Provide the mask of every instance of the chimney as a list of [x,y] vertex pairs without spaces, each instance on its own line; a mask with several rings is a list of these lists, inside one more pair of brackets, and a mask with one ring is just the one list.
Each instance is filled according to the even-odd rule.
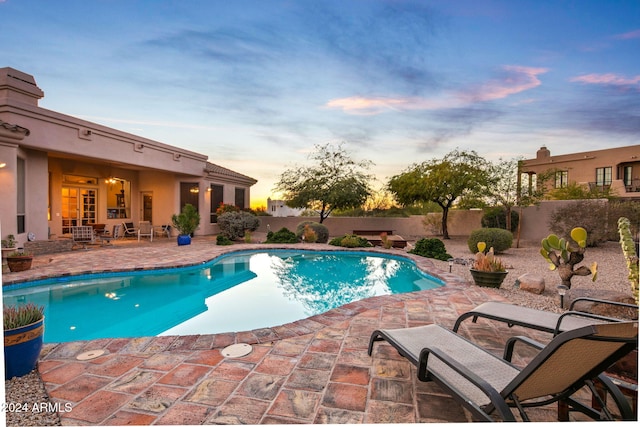
[[549,150],[544,146],[543,146],[537,151],[536,155],[536,159],[539,160],[549,158],[551,155]]
[[7,105],[15,103],[20,103],[34,106],[38,106],[38,100],[44,96],[44,92],[37,86],[34,77],[30,75],[9,67],[0,68],[0,105]]

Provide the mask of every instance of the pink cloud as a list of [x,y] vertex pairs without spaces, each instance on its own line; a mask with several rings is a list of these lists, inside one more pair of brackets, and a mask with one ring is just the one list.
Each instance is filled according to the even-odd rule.
[[598,84],[620,86],[632,86],[640,84],[640,75],[629,78],[612,73],[605,74],[589,74],[575,77],[570,79],[571,82],[576,82],[588,84]]
[[426,110],[437,110],[463,107],[474,103],[483,102],[506,98],[512,95],[532,89],[540,85],[539,75],[547,72],[549,69],[518,66],[504,66],[501,78],[494,79],[471,89],[465,89],[455,92],[446,93],[439,97],[430,98],[408,97],[366,97],[356,96],[334,99],[325,104],[326,108],[340,109],[347,114],[362,115],[374,115],[389,111]]
[[626,40],[640,38],[640,29],[636,30],[620,34],[613,36],[614,39]]

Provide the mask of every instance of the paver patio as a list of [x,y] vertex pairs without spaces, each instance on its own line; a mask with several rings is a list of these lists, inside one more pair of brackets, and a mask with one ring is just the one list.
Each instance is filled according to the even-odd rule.
[[[438,275],[447,281],[447,286],[432,290],[371,298],[346,305],[313,317],[288,324],[250,331],[212,335],[143,337],[130,339],[107,339],[46,345],[37,368],[53,403],[71,403],[71,411],[59,413],[63,425],[190,424],[254,424],[471,422],[465,410],[433,384],[418,382],[413,366],[386,343],[377,343],[372,358],[367,355],[368,339],[373,330],[380,328],[407,327],[435,323],[451,328],[457,316],[488,300],[505,301],[496,291],[467,284],[452,273],[437,271]],[[112,246],[38,257],[32,270],[4,275],[5,283],[30,278],[101,271],[143,269],[201,263],[229,250],[267,248],[262,244],[248,244],[220,247],[211,238],[196,238],[190,247],[177,247],[173,239],[159,239],[153,243],[119,242]],[[480,320],[477,324],[466,322],[459,332],[500,355],[507,337],[518,334],[530,335],[541,341],[548,341],[549,335]],[[252,343],[253,349],[249,355],[237,358],[222,357],[220,350],[232,343]],[[533,420],[556,421],[555,406],[534,410]],[[75,357],[89,350],[104,350],[104,354],[92,360],[80,361]],[[431,261],[417,257],[417,261],[422,268],[433,269]],[[296,245],[295,248],[327,248],[321,245]]]

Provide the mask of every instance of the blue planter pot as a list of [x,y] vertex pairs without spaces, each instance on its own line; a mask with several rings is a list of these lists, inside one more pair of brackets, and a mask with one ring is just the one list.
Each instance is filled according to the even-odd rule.
[[191,236],[189,235],[179,235],[177,238],[177,243],[179,246],[182,245],[187,245],[191,244]]
[[44,318],[27,326],[4,331],[5,381],[14,377],[21,377],[31,372],[36,366],[43,345],[44,323]]

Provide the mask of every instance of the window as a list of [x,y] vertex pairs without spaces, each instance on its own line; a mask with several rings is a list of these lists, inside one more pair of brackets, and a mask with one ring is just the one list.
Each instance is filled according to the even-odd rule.
[[244,210],[245,208],[245,189],[243,188],[236,188],[235,191],[235,206],[239,208],[240,210]]
[[632,186],[632,175],[633,167],[631,166],[625,166],[623,170],[623,178],[624,184],[627,188]]
[[563,188],[567,186],[568,184],[568,171],[556,171],[555,176],[555,188]]
[[25,160],[18,157],[17,160],[17,233],[25,233],[26,229],[26,196],[26,185],[25,181],[26,177],[25,168]]
[[211,184],[210,188],[211,188],[210,216],[210,223],[217,223],[217,218],[216,211],[220,206],[223,202],[224,187],[221,185]]
[[192,204],[199,212],[199,184],[196,182],[180,182],[180,211],[187,204]]
[[107,179],[106,178],[107,200],[107,219],[127,218],[131,218],[131,182],[120,178],[112,177]]
[[610,186],[612,181],[612,167],[604,167],[600,168],[596,168],[596,186],[601,187],[606,186]]

